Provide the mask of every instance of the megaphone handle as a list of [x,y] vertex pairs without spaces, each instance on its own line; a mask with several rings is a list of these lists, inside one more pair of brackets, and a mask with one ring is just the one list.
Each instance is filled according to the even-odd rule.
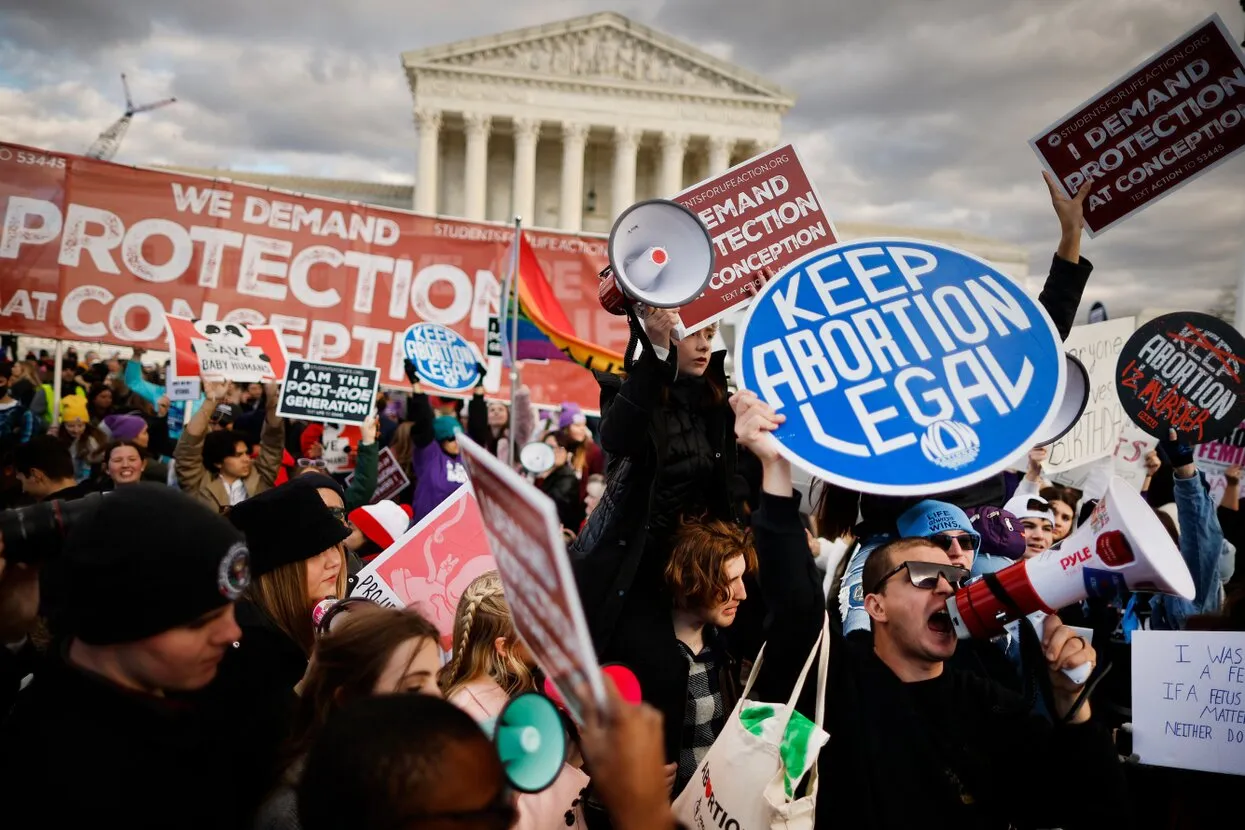
[[[1086,663],[1076,667],[1062,669],[1061,673],[1078,685],[1084,685],[1092,673],[1094,667],[1092,663]],[[1027,616],[1028,621],[1032,624],[1040,639],[1042,632],[1042,626],[1047,614],[1040,610],[1036,610]]]

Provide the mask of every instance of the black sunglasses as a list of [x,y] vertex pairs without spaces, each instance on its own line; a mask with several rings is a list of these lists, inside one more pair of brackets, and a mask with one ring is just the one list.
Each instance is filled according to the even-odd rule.
[[958,543],[961,549],[965,551],[974,551],[978,549],[980,545],[980,538],[972,534],[966,534],[958,536],[952,536],[943,533],[939,533],[925,538],[929,541],[944,551],[949,551],[954,543]]
[[936,588],[940,577],[946,580],[953,590],[958,590],[971,574],[969,569],[953,565],[919,561],[905,561],[890,571],[879,580],[870,592],[875,594],[880,592],[885,583],[897,574],[906,569],[912,586],[925,590],[932,590]]
[[335,518],[343,524],[349,525],[347,512],[344,507],[328,506],[327,507],[328,512]]

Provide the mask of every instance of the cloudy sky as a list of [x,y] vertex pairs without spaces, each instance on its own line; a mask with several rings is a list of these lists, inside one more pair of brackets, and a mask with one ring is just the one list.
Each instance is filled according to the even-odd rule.
[[[0,140],[80,153],[122,110],[118,72],[129,71],[136,101],[176,96],[179,104],[134,122],[118,162],[195,165],[407,182],[414,176],[414,134],[399,52],[603,10],[617,11],[763,74],[793,91],[799,100],[785,123],[837,219],[955,228],[1025,245],[1035,271],[1046,267],[1059,231],[1027,139],[1210,13],[1218,11],[1237,35],[1245,34],[1245,17],[1237,0],[1057,0],[1003,3],[992,0],[775,0],[762,4],[740,0],[455,0],[262,0],[6,0],[0,13]],[[1117,316],[1143,307],[1208,308],[1245,268],[1245,158],[1238,158],[1084,247],[1097,267],[1086,298],[1104,300]]]

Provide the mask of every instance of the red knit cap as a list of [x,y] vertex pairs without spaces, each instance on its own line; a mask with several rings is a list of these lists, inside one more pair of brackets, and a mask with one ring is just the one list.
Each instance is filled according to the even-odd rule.
[[400,505],[392,501],[385,500],[375,504],[365,505],[354,510],[348,516],[349,521],[363,533],[366,538],[379,546],[383,550],[389,547],[408,530],[413,516],[413,511],[410,505],[404,504]]

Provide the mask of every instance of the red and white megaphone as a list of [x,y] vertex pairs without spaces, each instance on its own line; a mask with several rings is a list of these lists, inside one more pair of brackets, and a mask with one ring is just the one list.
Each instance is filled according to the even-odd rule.
[[958,639],[989,638],[1003,633],[1005,624],[1039,610],[1051,615],[1059,609],[1093,596],[1109,596],[1120,590],[1161,592],[1192,600],[1196,596],[1193,578],[1179,551],[1149,505],[1121,478],[1115,476],[1088,520],[1062,542],[1061,546],[1009,566],[993,574],[968,583],[947,600],[947,607]]
[[611,231],[607,247],[610,268],[601,274],[598,297],[603,308],[614,315],[624,315],[631,302],[658,308],[676,308],[696,299],[705,289],[712,275],[715,257],[712,239],[706,227],[694,213],[679,203],[662,199],[651,199],[634,204],[621,213]]

